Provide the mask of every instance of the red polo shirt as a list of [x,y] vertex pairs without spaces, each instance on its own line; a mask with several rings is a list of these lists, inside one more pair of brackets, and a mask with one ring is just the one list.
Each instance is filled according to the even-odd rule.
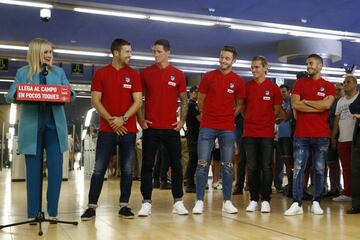
[[144,69],[140,74],[145,94],[145,119],[151,121],[150,127],[156,129],[172,129],[176,126],[171,125],[177,122],[178,94],[186,92],[186,83],[184,75],[182,71],[169,64],[164,70],[160,68],[155,64]]
[[235,99],[241,99],[245,98],[245,81],[235,73],[231,71],[231,72],[225,75],[218,69],[216,70],[205,73],[200,83],[199,90],[200,93],[206,94],[203,109],[203,113],[200,128],[208,128],[220,130],[228,130],[232,131],[235,129],[234,124],[234,115]]
[[260,84],[256,83],[254,79],[246,83],[246,106],[244,118],[244,137],[267,138],[274,138],[274,126],[275,122],[274,105],[281,105],[282,101],[282,98],[279,87],[275,83],[268,79]]
[[[296,127],[294,137],[330,137],[329,125],[328,122],[329,110],[318,113],[312,113],[296,111],[297,120],[296,118]],[[322,100],[328,95],[335,96],[335,86],[331,83],[323,79],[314,80],[311,78],[303,78],[296,81],[294,86],[293,93],[300,96],[300,100]]]
[[[128,66],[126,66],[118,70],[117,70],[110,64],[101,68],[97,69],[93,78],[91,86],[91,91],[96,91],[102,93],[101,102],[107,111],[111,116],[122,116],[129,108],[133,103],[133,99],[132,94],[135,92],[142,92],[142,88],[140,79],[138,74],[135,70]],[[135,114],[130,117],[125,125],[129,132],[137,132],[136,123],[136,118]],[[100,131],[107,132],[113,132],[112,128],[104,118],[100,117]]]

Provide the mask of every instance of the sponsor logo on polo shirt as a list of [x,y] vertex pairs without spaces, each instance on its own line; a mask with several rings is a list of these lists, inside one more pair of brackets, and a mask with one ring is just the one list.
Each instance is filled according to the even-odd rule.
[[176,86],[176,82],[172,82],[170,81],[169,80],[168,85],[172,86]]
[[231,89],[234,88],[234,83],[232,82],[230,82],[230,87]]
[[125,82],[128,83],[130,82],[130,78],[129,77],[125,77]]
[[233,89],[228,89],[227,92],[231,94],[235,92],[234,91]]
[[325,90],[325,88],[321,86],[320,89],[321,92],[324,92]]
[[271,100],[270,93],[270,91],[269,90],[265,90],[265,96],[263,96],[263,100],[267,101]]
[[175,76],[171,75],[170,78],[171,81],[175,81]]

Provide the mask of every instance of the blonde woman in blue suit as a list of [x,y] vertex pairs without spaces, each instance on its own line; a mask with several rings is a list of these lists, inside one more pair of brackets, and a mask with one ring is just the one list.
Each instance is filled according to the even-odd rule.
[[[40,195],[40,187],[41,175],[40,171],[42,162],[41,155],[41,147],[44,146],[47,158],[46,157],[48,172],[47,207],[48,216],[52,219],[56,219],[58,212],[58,206],[62,177],[62,170],[63,152],[68,151],[67,134],[67,124],[63,104],[56,104],[46,103],[41,117],[40,110],[41,104],[31,102],[27,103],[17,102],[20,108],[18,131],[18,150],[20,154],[24,154],[26,162],[27,194],[27,201],[28,217],[33,218],[37,217],[39,211]],[[27,57],[28,65],[18,69],[14,82],[11,86],[6,96],[6,100],[9,104],[15,102],[17,84],[21,83],[34,84],[70,85],[62,68],[52,65],[53,56],[52,49],[52,45],[48,40],[36,38],[30,42]],[[48,74],[46,77],[41,73],[43,64],[48,65]],[[71,100],[73,101],[76,96],[75,92],[71,89]],[[42,125],[44,130],[41,138],[40,129]]]

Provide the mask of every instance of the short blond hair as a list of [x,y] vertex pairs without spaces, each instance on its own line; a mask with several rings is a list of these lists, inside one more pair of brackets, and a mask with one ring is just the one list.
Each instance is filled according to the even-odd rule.
[[42,68],[41,64],[41,60],[43,52],[42,53],[43,46],[47,45],[53,48],[51,43],[48,40],[39,38],[35,38],[29,43],[27,55],[27,60],[29,68],[28,75],[28,77],[31,81],[35,73],[36,74],[37,74],[41,72]]

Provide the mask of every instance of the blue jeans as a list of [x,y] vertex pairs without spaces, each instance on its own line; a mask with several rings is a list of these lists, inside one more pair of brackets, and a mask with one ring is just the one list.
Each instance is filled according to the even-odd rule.
[[294,202],[302,203],[303,194],[304,188],[304,173],[309,156],[311,153],[313,164],[313,177],[312,182],[314,186],[313,197],[313,201],[320,201],[322,193],[324,188],[325,174],[325,164],[328,150],[329,142],[329,138],[318,138],[298,137],[294,137],[294,162],[293,185],[293,198]]
[[141,182],[141,191],[143,198],[143,202],[151,202],[152,189],[153,185],[152,186],[153,171],[156,152],[162,143],[166,150],[168,154],[170,166],[172,170],[171,174],[172,190],[172,194],[175,201],[178,201],[182,199],[183,193],[182,185],[183,183],[183,178],[181,160],[181,147],[180,136],[179,132],[171,129],[155,129],[150,128],[143,130],[142,145],[142,153],[143,161],[142,159]]
[[96,152],[95,165],[94,170],[92,174],[88,199],[89,207],[97,207],[98,198],[99,198],[103,184],[105,174],[108,167],[109,162],[112,156],[115,151],[117,145],[119,145],[120,155],[120,168],[121,172],[120,189],[121,193],[119,203],[120,201],[120,206],[124,206],[128,204],[131,193],[132,179],[132,175],[133,163],[135,155],[134,148],[135,150],[136,133],[128,133],[124,136],[120,136],[115,133],[111,132],[99,132],[96,148]]
[[198,162],[196,172],[196,190],[197,200],[204,200],[204,196],[206,184],[208,179],[208,172],[211,159],[211,154],[214,144],[216,137],[219,141],[221,160],[221,176],[223,183],[223,197],[225,201],[231,199],[231,195],[233,176],[233,168],[234,148],[235,136],[233,131],[222,130],[218,130],[206,128],[201,128],[199,133],[198,144]]
[[274,169],[275,167],[274,176],[274,186],[278,189],[282,189],[283,181],[283,179],[284,163],[280,153],[280,143],[277,141],[275,141],[275,160]]
[[272,189],[272,182],[273,178],[272,173],[272,163],[274,147],[274,142],[273,138],[261,138],[245,137],[244,140],[246,154],[247,160],[248,178],[250,191],[250,200],[258,202],[261,194],[261,201],[270,201]]

